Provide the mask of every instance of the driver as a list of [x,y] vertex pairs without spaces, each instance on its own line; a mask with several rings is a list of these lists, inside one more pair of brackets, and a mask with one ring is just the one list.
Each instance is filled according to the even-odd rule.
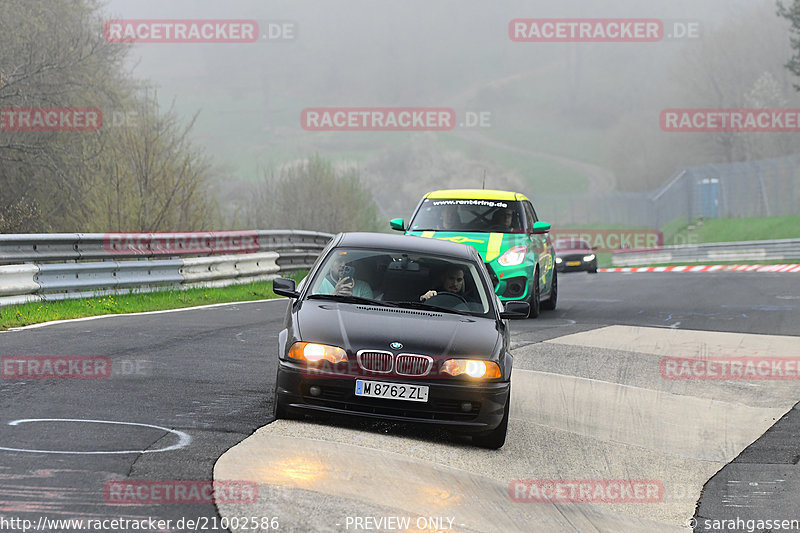
[[512,225],[514,212],[509,207],[495,211],[492,217],[492,229],[503,231],[510,231],[514,229]]
[[441,273],[435,288],[428,291],[420,296],[420,301],[424,302],[432,297],[437,295],[439,291],[453,293],[465,297],[465,283],[464,270],[459,267],[451,267]]
[[333,294],[347,296],[354,296],[372,299],[374,297],[371,287],[364,281],[353,278],[353,267],[348,265],[345,253],[339,253],[333,259],[328,272],[317,290],[317,294]]

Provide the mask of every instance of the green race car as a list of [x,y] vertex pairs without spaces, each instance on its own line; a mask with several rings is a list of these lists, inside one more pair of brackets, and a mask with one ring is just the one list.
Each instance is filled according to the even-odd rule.
[[529,199],[522,194],[507,191],[476,189],[434,190],[423,197],[407,226],[401,218],[390,220],[391,228],[410,235],[447,240],[472,246],[480,253],[495,284],[495,292],[501,301],[527,301],[530,305],[530,318],[538,317],[540,308],[554,310],[557,302],[557,273],[555,267],[555,252],[549,235],[550,224],[539,220]]

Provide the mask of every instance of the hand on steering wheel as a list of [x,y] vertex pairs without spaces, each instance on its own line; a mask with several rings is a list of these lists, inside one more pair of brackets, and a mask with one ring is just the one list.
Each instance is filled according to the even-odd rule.
[[[445,291],[438,291],[435,296],[430,297],[426,301],[426,303],[430,303],[438,298],[443,297],[442,299],[446,300],[449,297],[458,299],[462,303],[466,305],[468,303],[465,297],[459,294]],[[458,305],[458,302],[455,304]]]

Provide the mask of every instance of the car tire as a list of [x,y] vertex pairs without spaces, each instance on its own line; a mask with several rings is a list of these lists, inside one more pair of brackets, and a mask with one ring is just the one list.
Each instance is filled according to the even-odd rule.
[[554,270],[553,273],[552,284],[548,300],[544,301],[541,305],[544,309],[552,311],[556,309],[557,304],[558,290],[557,271]]
[[540,292],[538,281],[539,276],[538,269],[535,272],[533,282],[533,291],[527,300],[530,307],[528,317],[534,319],[538,317],[541,309]]
[[509,391],[505,406],[503,418],[498,426],[494,429],[486,433],[474,435],[472,439],[473,444],[479,447],[489,449],[500,449],[504,444],[506,439],[509,417],[511,392],[509,388]]
[[596,266],[591,269],[586,271],[590,274],[595,274],[599,271],[597,271],[597,267]]

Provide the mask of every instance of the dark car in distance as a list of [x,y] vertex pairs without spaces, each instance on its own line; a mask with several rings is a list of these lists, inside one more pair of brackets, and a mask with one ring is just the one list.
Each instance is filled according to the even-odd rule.
[[589,273],[597,273],[597,262],[596,249],[591,246],[589,242],[584,239],[569,238],[557,240],[554,245],[556,257],[556,267],[559,272],[581,271],[585,271]]
[[493,284],[478,252],[473,247],[446,241],[407,236],[365,233],[343,233],[334,237],[298,288],[291,279],[277,278],[273,283],[274,293],[290,298],[283,329],[279,336],[279,357],[274,406],[275,418],[293,418],[308,414],[319,416],[341,414],[423,424],[436,424],[456,432],[470,434],[475,445],[495,449],[504,445],[508,421],[513,357],[509,352],[509,318],[525,318],[529,304],[511,301],[504,307],[493,291]]

